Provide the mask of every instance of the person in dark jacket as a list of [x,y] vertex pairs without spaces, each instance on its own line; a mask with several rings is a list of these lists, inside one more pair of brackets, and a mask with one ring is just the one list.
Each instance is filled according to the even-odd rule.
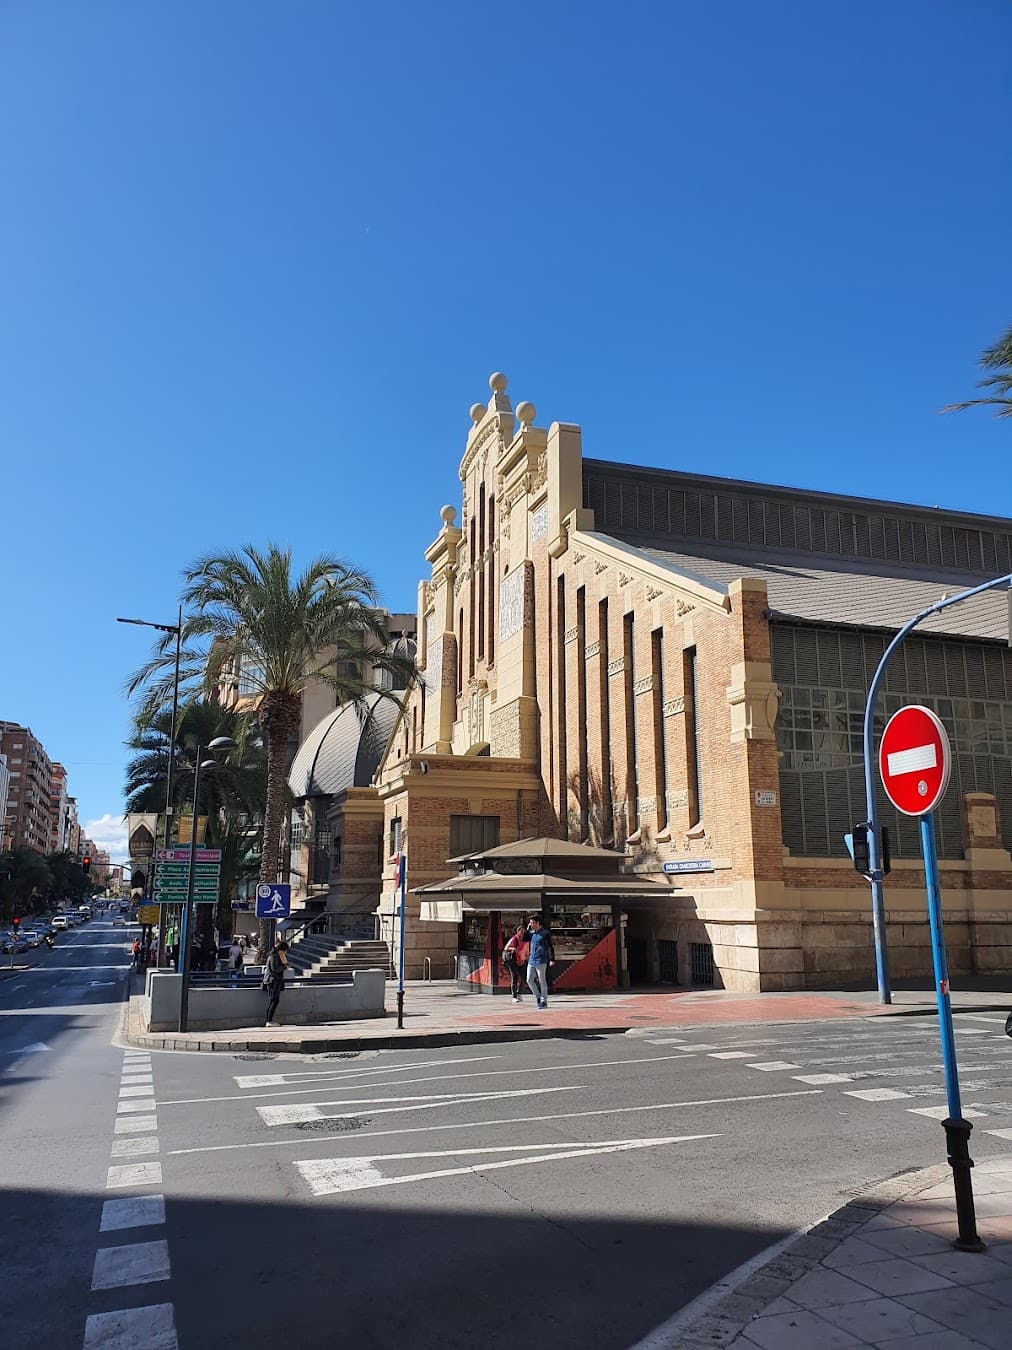
[[267,960],[262,987],[269,993],[266,1026],[274,1025],[273,1021],[284,987],[285,975],[288,963],[287,958],[288,944],[283,940],[278,940]]
[[548,978],[548,967],[554,963],[554,951],[549,933],[542,925],[540,917],[532,916],[530,920],[527,977],[528,984],[535,997],[537,1009],[547,1010]]

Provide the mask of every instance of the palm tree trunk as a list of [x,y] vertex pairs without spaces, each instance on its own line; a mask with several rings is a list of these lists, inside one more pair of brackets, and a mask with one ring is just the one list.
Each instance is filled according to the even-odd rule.
[[[266,734],[267,762],[267,787],[259,881],[272,884],[277,882],[284,807],[288,736],[286,727],[271,719],[272,724]],[[274,920],[262,919],[259,924],[258,937],[258,961],[263,963],[273,942]]]

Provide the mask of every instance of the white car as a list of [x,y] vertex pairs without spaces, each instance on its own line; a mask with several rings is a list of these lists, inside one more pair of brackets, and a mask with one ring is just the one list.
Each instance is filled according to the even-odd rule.
[[52,927],[56,930],[65,930],[70,926],[66,916],[62,914],[56,914],[52,920]]

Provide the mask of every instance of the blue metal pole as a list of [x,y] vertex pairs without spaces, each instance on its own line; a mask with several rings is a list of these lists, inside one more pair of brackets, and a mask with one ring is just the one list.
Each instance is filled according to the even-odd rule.
[[957,1214],[958,1235],[953,1244],[959,1250],[982,1253],[986,1247],[977,1233],[971,1174],[973,1163],[969,1155],[968,1146],[972,1124],[963,1117],[960,1098],[947,967],[933,815],[927,813],[919,819],[933,957],[942,1059],[949,1116],[942,1123],[946,1138],[948,1161],[952,1170]]
[[865,709],[863,729],[864,768],[867,820],[869,827],[869,871],[879,1002],[890,1005],[892,1001],[890,986],[884,900],[884,875],[880,853],[880,825],[876,801],[874,745],[874,710],[889,660],[911,631],[926,618],[960,602],[999,586],[1012,584],[1012,572],[938,601],[921,611],[905,624],[887,646],[870,684]]
[[399,903],[400,907],[398,947],[398,979],[397,1002],[398,1029],[403,1029],[404,987],[405,942],[406,896],[406,854],[402,852],[399,857]]
[[933,816],[929,813],[920,818],[921,843],[924,866],[939,1023],[939,1031],[948,1110],[951,1120],[963,1120],[958,1079],[945,945]]

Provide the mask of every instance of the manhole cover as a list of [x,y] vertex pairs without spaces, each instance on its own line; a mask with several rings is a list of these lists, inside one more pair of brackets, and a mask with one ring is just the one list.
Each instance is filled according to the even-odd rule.
[[294,1127],[300,1130],[310,1132],[338,1133],[358,1130],[372,1123],[372,1119],[352,1117],[350,1118],[341,1118],[306,1121],[296,1123]]
[[275,1060],[280,1056],[276,1054],[264,1053],[251,1053],[247,1054],[237,1054],[232,1057],[237,1061],[246,1062],[259,1062]]

